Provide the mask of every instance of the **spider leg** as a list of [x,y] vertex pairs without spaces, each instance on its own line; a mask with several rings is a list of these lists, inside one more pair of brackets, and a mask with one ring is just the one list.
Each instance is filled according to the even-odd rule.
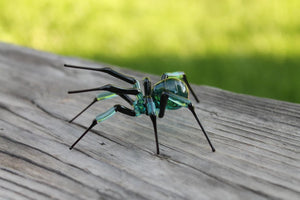
[[184,73],[182,80],[183,78],[183,80],[186,84],[191,92],[193,96],[197,102],[198,104],[200,102],[192,88],[189,83],[187,79],[185,74]]
[[151,96],[151,92],[152,88],[150,79],[147,77],[145,77],[143,81],[144,87],[145,97],[144,97],[146,104],[147,115],[151,117],[150,118],[152,122],[154,130],[156,146],[156,151],[158,155],[159,153],[159,146],[157,130],[156,110],[156,107]]
[[159,118],[163,118],[166,108],[168,99],[169,97],[168,93],[164,92],[163,92],[160,99],[160,105]]
[[215,151],[215,149],[212,144],[205,130],[197,116],[194,110],[194,107],[191,102],[188,106],[189,109],[193,114],[198,123],[202,130],[211,148],[214,153]]
[[72,150],[75,145],[85,136],[87,132],[93,128],[97,123],[96,119],[95,121],[94,119],[93,121],[89,128],[87,128],[85,132],[77,139],[69,149]]
[[160,154],[159,149],[158,137],[157,130],[156,115],[150,115],[151,120],[153,124],[155,136],[156,146],[156,150],[157,154]]
[[171,73],[164,73],[161,78],[162,79],[164,79],[169,77],[173,77],[178,78],[183,80],[188,87],[196,101],[197,101],[198,104],[199,102],[199,100],[196,95],[189,83],[187,79],[186,74],[183,72],[175,72]]
[[198,117],[195,112],[194,107],[191,102],[191,101],[183,97],[177,95],[173,93],[168,92],[164,92],[161,97],[160,104],[160,111],[159,116],[161,119],[164,115],[165,110],[167,105],[167,101],[169,100],[183,107],[186,107],[191,111],[200,127],[208,142],[213,152],[215,152],[215,149],[212,144],[207,134]]
[[125,114],[129,116],[136,116],[136,115],[135,111],[128,108],[124,106],[117,104],[110,109],[103,113],[99,115],[94,119],[92,123],[86,130],[73,144],[70,148],[70,150],[85,136],[87,132],[93,128],[94,126],[103,121],[114,115],[117,111],[118,112]]
[[140,93],[140,90],[135,88],[124,88],[116,87],[110,84],[108,84],[101,87],[94,88],[81,90],[69,91],[68,92],[69,94],[76,93],[88,92],[93,91],[97,91],[102,90],[112,92],[118,94],[127,94],[136,95]]
[[64,64],[64,67],[80,69],[89,70],[97,71],[106,73],[119,79],[129,83],[132,84],[134,84],[138,81],[132,77],[126,75],[121,73],[114,70],[109,67],[99,68],[94,68],[78,66],[66,64]]
[[93,98],[95,99],[87,106],[74,117],[70,120],[69,119],[69,123],[71,123],[85,111],[95,103],[97,102],[97,98]]
[[156,111],[156,107],[154,103],[152,98],[149,96],[146,97],[146,101],[147,109],[146,107],[147,113],[147,115],[150,116],[151,121],[152,121],[155,137],[156,146],[156,150],[157,154],[161,153],[159,151],[159,144],[158,139],[157,128]]
[[[101,93],[95,97],[93,101],[81,111],[74,117],[68,122],[71,123],[73,121],[85,111],[95,103],[98,101],[99,101],[112,98],[117,96],[118,94],[109,92],[105,92]],[[124,94],[119,94],[119,96],[121,97],[125,100],[131,105],[133,105],[133,101],[128,95]]]

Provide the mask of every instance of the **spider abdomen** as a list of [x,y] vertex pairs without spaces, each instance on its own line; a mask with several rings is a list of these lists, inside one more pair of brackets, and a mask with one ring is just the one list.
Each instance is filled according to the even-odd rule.
[[[189,93],[187,85],[182,81],[179,79],[175,78],[171,77],[173,78],[167,78],[160,81],[153,86],[152,97],[153,98],[157,108],[160,108],[160,99],[163,92],[168,92],[173,93],[182,97],[188,98]],[[181,106],[169,100],[168,100],[167,104],[166,109],[171,110],[179,109]]]

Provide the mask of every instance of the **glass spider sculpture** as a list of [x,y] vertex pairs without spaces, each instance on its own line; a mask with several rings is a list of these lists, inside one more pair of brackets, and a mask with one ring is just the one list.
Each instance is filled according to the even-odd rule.
[[[70,123],[91,106],[98,101],[119,96],[129,103],[132,107],[131,109],[119,104],[115,105],[105,112],[97,116],[86,130],[75,142],[70,148],[71,150],[84,136],[90,130],[97,124],[107,119],[112,116],[117,112],[119,112],[129,116],[136,117],[142,114],[145,114],[149,116],[152,122],[154,130],[156,146],[156,153],[159,154],[159,145],[157,131],[157,125],[156,121],[157,117],[161,118],[164,116],[165,110],[173,110],[185,107],[191,111],[203,132],[213,152],[216,151],[206,133],[196,114],[192,103],[188,98],[190,90],[196,101],[199,102],[198,99],[187,80],[185,73],[183,72],[164,73],[161,78],[161,80],[152,86],[148,77],[143,78],[144,94],[142,93],[139,81],[134,78],[118,72],[108,67],[102,68],[93,68],[64,64],[65,67],[103,72],[111,75],[132,85],[132,88],[121,88],[108,84],[100,87],[89,89],[70,91],[67,93],[79,93],[93,91],[107,91],[102,93],[101,93],[85,108],[72,119],[69,121]],[[129,95],[135,95],[135,100],[128,96]]]

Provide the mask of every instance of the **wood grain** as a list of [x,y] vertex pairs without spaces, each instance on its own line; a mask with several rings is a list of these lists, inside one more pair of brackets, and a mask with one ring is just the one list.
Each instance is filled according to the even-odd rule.
[[[125,83],[102,73],[63,68],[64,63],[96,67],[107,66],[107,65],[74,58],[60,56],[13,45],[0,43],[0,199],[181,199],[300,199],[300,105],[296,104],[234,93],[206,86],[193,86],[202,103],[196,105],[196,111],[217,151],[212,153],[192,114],[186,109],[166,112],[166,116],[158,121],[159,140],[162,156],[155,155],[155,143],[151,120],[146,116],[132,118],[119,114],[97,126],[80,141],[71,152],[68,148],[81,134],[97,114],[104,112],[116,104],[127,104],[119,98],[99,102],[71,124],[67,122],[93,99],[96,93],[87,93],[68,95],[67,90],[91,88],[109,83],[125,87]],[[114,67],[112,68],[140,79],[145,76],[150,76],[153,82],[158,81],[159,77]]]

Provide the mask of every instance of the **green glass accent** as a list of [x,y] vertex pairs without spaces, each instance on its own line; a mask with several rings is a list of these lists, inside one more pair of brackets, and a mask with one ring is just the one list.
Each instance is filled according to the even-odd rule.
[[[142,93],[138,93],[140,94],[136,95],[136,99],[134,103],[133,104],[134,109],[136,113],[136,116],[138,116],[142,114],[145,114],[146,113],[146,109],[144,105],[144,97]],[[135,86],[138,88],[140,88],[140,86],[138,82],[138,80]]]
[[184,72],[173,72],[169,73],[170,72],[166,73],[165,74],[170,78],[174,77],[175,78],[182,79],[184,74]]
[[133,88],[140,89],[140,85],[139,81],[135,81],[137,82],[134,84]]
[[169,95],[169,100],[178,105],[181,107],[188,107],[188,106],[191,102],[191,101],[187,99],[177,95],[175,95],[171,93]]
[[149,114],[147,115],[156,114],[156,108],[155,104],[152,99],[148,99],[152,101],[148,101],[147,106],[147,114]]
[[114,97],[118,95],[117,94],[110,92],[102,92],[104,93],[99,93],[101,94],[97,95],[96,99],[97,97],[97,101],[104,100],[105,99],[109,99]]
[[136,113],[136,116],[138,116],[142,114],[145,114],[146,113],[146,109],[143,102],[144,102],[143,99],[140,99],[136,100],[133,104],[134,109]]
[[105,112],[101,114],[96,117],[96,120],[98,123],[103,121],[109,118],[115,114],[116,112],[114,107],[112,107],[112,108]]
[[[164,91],[168,91],[169,92],[185,98],[188,98],[189,94],[188,88],[184,82],[177,78],[169,78],[160,81],[154,85],[152,94],[152,98],[153,98],[157,108],[160,108],[160,100],[161,96]],[[180,104],[175,103],[174,101],[168,100],[167,104],[166,109],[171,110],[178,109],[181,107]]]

